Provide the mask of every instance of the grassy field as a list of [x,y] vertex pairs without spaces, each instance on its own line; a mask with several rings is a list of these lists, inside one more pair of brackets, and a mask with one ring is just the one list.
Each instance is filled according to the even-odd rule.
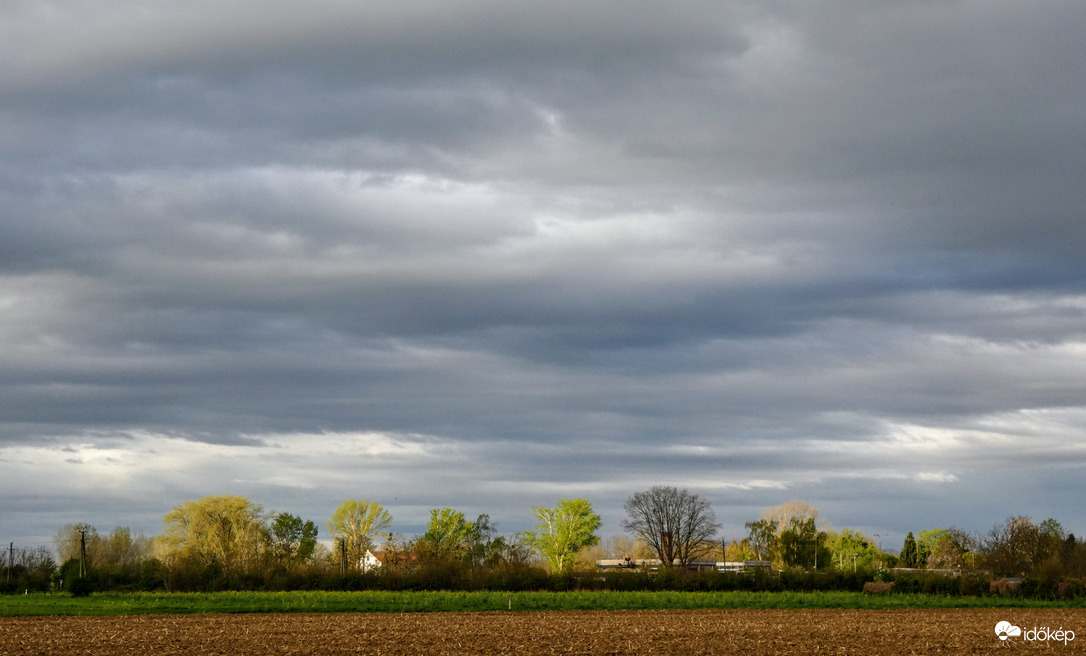
[[1086,600],[1047,601],[994,597],[956,597],[916,594],[870,595],[844,592],[524,592],[510,594],[499,592],[297,592],[143,593],[122,594],[102,593],[79,599],[66,594],[39,594],[0,596],[0,616],[115,615],[300,612],[370,612],[515,611],[719,609],[816,609],[1067,608],[1086,608]]

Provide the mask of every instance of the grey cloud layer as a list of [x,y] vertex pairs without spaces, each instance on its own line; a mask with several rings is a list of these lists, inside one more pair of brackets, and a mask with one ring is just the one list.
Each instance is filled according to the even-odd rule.
[[[503,481],[520,481],[534,494],[595,493],[613,521],[626,494],[653,483],[699,484],[733,508],[756,508],[801,494],[833,506],[843,524],[886,522],[863,505],[952,487],[985,510],[939,521],[993,523],[1017,508],[993,504],[987,469],[1028,472],[1011,480],[1023,506],[1065,508],[1057,492],[1034,486],[1027,473],[1057,462],[1079,474],[1086,269],[1082,263],[1086,87],[1080,38],[1086,15],[1076,4],[916,2],[866,7],[843,3],[518,4],[492,3],[364,5],[331,2],[291,3],[8,3],[0,14],[0,286],[0,467],[10,472],[47,463],[84,472],[104,461],[71,457],[63,448],[133,433],[250,450],[274,461],[273,436],[369,433],[430,438],[474,454],[453,464],[422,449],[391,468],[419,486],[417,472],[459,471],[418,490],[381,479],[381,488],[418,504],[479,503]],[[274,493],[298,483],[271,483],[231,456],[219,474],[232,490]],[[190,483],[159,491],[164,507],[214,488],[195,473]],[[328,498],[382,495],[330,473]],[[899,523],[928,521],[914,508]],[[63,485],[50,499],[79,492]]]

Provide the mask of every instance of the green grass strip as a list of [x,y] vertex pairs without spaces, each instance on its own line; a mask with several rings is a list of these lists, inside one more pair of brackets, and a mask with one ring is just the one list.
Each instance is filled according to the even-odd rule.
[[284,592],[157,593],[102,593],[79,599],[63,593],[0,596],[0,616],[116,615],[226,613],[310,612],[323,613],[346,612],[430,612],[507,611],[511,606],[514,611],[720,609],[814,609],[985,608],[1086,608],[1086,600],[1052,601],[995,597],[958,597],[917,594],[868,595],[846,592],[520,592],[403,592],[369,591],[358,592],[296,591]]

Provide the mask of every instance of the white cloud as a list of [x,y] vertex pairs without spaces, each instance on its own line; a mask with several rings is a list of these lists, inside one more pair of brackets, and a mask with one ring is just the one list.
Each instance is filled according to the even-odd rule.
[[917,479],[922,482],[945,483],[959,482],[959,478],[953,474],[942,472],[922,472],[917,474]]

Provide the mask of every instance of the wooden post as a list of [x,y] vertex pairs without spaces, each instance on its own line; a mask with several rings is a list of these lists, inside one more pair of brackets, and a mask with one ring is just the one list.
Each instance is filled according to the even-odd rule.
[[86,548],[85,537],[86,529],[80,530],[81,536],[80,574],[80,578],[84,578],[87,574],[86,555]]

